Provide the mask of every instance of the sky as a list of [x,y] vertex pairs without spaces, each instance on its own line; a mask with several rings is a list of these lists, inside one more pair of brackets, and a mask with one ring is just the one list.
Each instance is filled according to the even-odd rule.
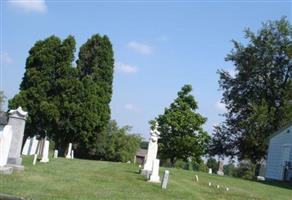
[[19,92],[19,88],[25,69],[25,63],[29,50],[36,42],[52,35],[65,39],[69,35],[73,35],[77,43],[76,58],[79,47],[89,39],[92,35],[97,33],[108,36],[113,44],[115,63],[113,94],[111,105],[112,119],[116,119],[120,126],[129,125],[133,127],[132,132],[141,134],[145,138],[149,138],[149,120],[153,119],[164,112],[164,108],[169,106],[176,97],[178,92],[184,84],[191,84],[193,88],[193,94],[198,103],[198,112],[208,119],[203,128],[211,134],[214,125],[221,122],[225,119],[219,115],[225,112],[224,104],[220,103],[223,92],[219,90],[217,69],[224,69],[235,74],[233,64],[225,61],[226,55],[231,52],[233,46],[231,41],[234,40],[246,43],[243,32],[246,27],[255,32],[260,29],[262,23],[268,20],[276,20],[285,15],[291,23],[292,13],[292,1],[253,1],[249,0],[241,1],[136,1],[102,1],[86,0],[82,1],[48,0],[1,0],[1,38],[0,51],[1,67],[0,86],[9,100]]

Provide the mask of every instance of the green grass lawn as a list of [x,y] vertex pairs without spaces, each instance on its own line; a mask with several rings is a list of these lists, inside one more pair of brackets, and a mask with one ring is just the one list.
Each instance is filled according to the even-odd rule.
[[[146,182],[143,176],[138,174],[138,167],[132,164],[96,161],[82,160],[77,159],[71,160],[62,158],[52,159],[48,164],[38,163],[34,167],[32,164],[32,157],[24,157],[25,171],[8,175],[0,175],[0,193],[16,195],[37,200],[48,199],[52,200],[61,199],[75,200],[108,199],[195,199],[245,199],[262,199],[285,200],[292,199],[292,185],[281,183],[271,183],[269,184],[249,181],[228,177],[222,177],[205,173],[189,171],[178,169],[170,169],[170,178],[167,190],[160,189],[160,184],[155,184]],[[199,177],[199,182],[192,181],[196,173]],[[215,188],[214,184],[220,184],[220,189]],[[226,186],[230,188],[228,192],[223,189]],[[208,187],[208,182],[212,182],[212,187]],[[161,168],[160,175],[162,176],[164,168]]]

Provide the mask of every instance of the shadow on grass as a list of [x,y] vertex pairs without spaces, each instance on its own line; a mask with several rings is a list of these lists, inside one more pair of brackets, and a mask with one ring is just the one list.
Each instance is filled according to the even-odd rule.
[[285,189],[291,189],[292,191],[292,182],[288,182],[278,181],[272,180],[274,181],[269,180],[269,181],[262,182],[258,182],[258,183],[262,183],[263,184],[272,186],[277,187],[279,187]]

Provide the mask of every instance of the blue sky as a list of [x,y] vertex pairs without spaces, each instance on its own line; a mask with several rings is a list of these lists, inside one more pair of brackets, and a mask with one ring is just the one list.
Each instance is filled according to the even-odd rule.
[[117,120],[120,125],[132,125],[134,133],[139,133],[148,139],[149,131],[148,121],[164,111],[176,97],[177,93],[184,84],[191,84],[193,88],[193,94],[198,102],[200,114],[208,118],[205,128],[210,134],[213,125],[223,120],[219,114],[224,112],[224,105],[219,103],[223,92],[219,91],[217,69],[225,69],[233,72],[232,63],[225,62],[224,58],[232,49],[231,39],[245,42],[243,30],[248,27],[255,31],[261,27],[261,23],[270,20],[280,19],[284,15],[291,21],[292,13],[292,1],[159,1],[129,1],[125,2],[117,1],[113,2],[99,1],[57,1],[31,0],[29,1],[1,1],[1,87],[9,99],[17,93],[24,73],[26,59],[29,50],[37,40],[43,39],[51,35],[56,35],[63,39],[70,34],[74,36],[77,42],[77,50],[92,35],[96,33],[108,35],[112,42],[115,55],[115,67],[113,96],[111,104],[112,118]]

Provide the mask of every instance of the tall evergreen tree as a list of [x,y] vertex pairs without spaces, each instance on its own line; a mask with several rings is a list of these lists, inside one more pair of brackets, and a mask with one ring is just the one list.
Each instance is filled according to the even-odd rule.
[[[29,111],[25,134],[27,135],[36,135],[35,134],[52,136],[55,130],[52,124],[60,117],[59,109],[53,100],[54,95],[59,92],[55,89],[56,79],[63,75],[63,71],[58,71],[61,65],[67,64],[68,56],[70,53],[70,49],[62,49],[63,44],[61,40],[54,36],[52,36],[44,40],[36,42],[34,46],[30,49],[28,57],[26,61],[26,70],[20,86],[20,91],[14,98],[9,101],[9,108],[12,109],[22,105],[24,110]],[[73,40],[70,36],[67,40]],[[64,41],[64,45],[68,42]],[[74,50],[75,46],[71,50]]]
[[92,128],[92,134],[85,139],[92,141],[89,146],[84,144],[82,147],[86,147],[87,150],[91,150],[93,154],[97,155],[105,153],[105,148],[102,141],[106,139],[105,131],[110,119],[110,103],[112,95],[112,88],[113,78],[114,62],[112,46],[110,41],[107,36],[101,36],[97,34],[91,37],[85,44],[81,46],[79,54],[79,58],[77,62],[77,66],[80,80],[84,84],[86,102],[83,106],[84,112],[88,113],[87,124],[83,125]]
[[222,154],[236,156],[240,159],[248,159],[255,163],[259,162],[266,155],[267,145],[267,138],[275,131],[288,122],[292,120],[292,106],[291,102],[292,96],[292,28],[287,19],[283,18],[278,21],[270,21],[264,24],[262,28],[256,33],[251,32],[249,29],[245,31],[246,37],[249,41],[246,45],[234,41],[234,48],[231,53],[227,56],[226,60],[234,62],[236,73],[234,77],[224,70],[219,71],[220,79],[219,81],[220,87],[224,92],[222,101],[226,104],[227,112],[225,115],[226,121],[216,128],[214,134],[210,148],[213,154]]

